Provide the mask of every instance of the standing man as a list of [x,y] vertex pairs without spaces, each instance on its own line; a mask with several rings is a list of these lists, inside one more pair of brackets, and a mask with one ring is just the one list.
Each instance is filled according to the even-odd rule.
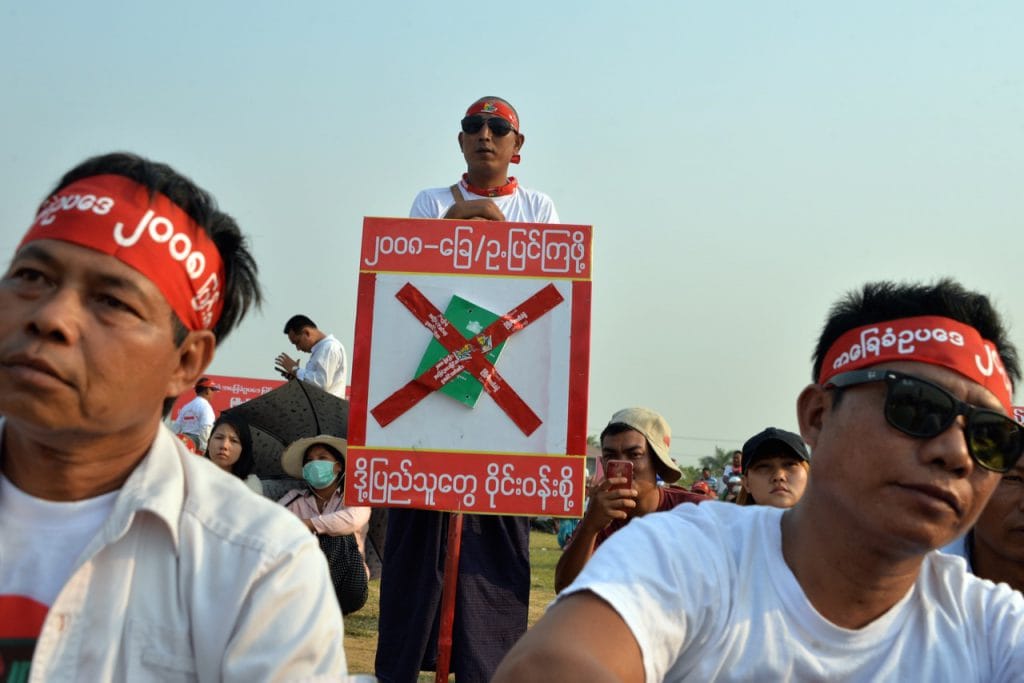
[[210,401],[213,392],[220,390],[208,377],[202,377],[195,386],[196,397],[190,401],[180,410],[173,429],[175,433],[186,435],[192,439],[199,453],[205,452],[207,444],[216,416]]
[[935,551],[972,526],[1004,474],[1012,472],[1024,447],[1024,429],[1011,418],[1012,382],[1020,378],[1018,356],[988,299],[946,279],[931,286],[873,282],[834,305],[816,347],[813,380],[797,398],[800,433],[814,455],[814,481],[794,508],[708,504],[681,507],[634,522],[610,540],[507,657],[494,681],[773,681],[1019,681],[1024,668],[1024,595],[969,575],[962,560]]
[[[451,667],[460,682],[489,681],[502,657],[526,630],[530,582],[528,518],[523,517],[466,515],[463,524],[455,614]],[[390,509],[382,572],[378,647],[375,672],[382,683],[408,683],[416,680],[419,670],[435,668],[437,656],[437,637],[449,515],[430,511]],[[524,140],[516,110],[502,98],[484,97],[471,104],[464,114],[458,139],[468,170],[453,186],[426,190],[416,195],[410,215],[415,218],[450,218],[542,223],[559,222],[552,200],[542,193],[524,188],[507,172],[510,164],[519,162]]]
[[300,368],[298,361],[283,353],[276,358],[275,369],[289,379],[295,378],[313,384],[342,399],[346,399],[347,358],[343,345],[331,334],[326,334],[319,330],[314,322],[305,315],[295,315],[286,322],[284,332],[298,351],[311,353],[311,356],[305,368]]
[[169,167],[126,153],[90,158],[66,174],[42,204],[0,282],[0,454],[0,662],[9,675],[25,674],[30,662],[32,680],[146,681],[153,680],[246,681],[336,677],[345,671],[341,618],[318,543],[292,513],[250,492],[239,479],[221,474],[209,460],[192,456],[161,422],[179,394],[195,385],[213,357],[215,347],[261,299],[255,263],[233,218],[219,211],[212,197]]
[[575,533],[566,545],[555,569],[554,588],[559,592],[573,581],[602,543],[633,520],[650,513],[669,510],[683,503],[700,503],[708,497],[678,488],[657,485],[658,476],[671,485],[683,475],[669,453],[671,431],[668,424],[661,415],[650,409],[637,407],[620,410],[614,414],[600,436],[603,468],[607,473],[610,460],[625,460],[632,464],[632,484],[624,489],[628,479],[609,477],[591,489],[587,509]]
[[450,186],[421,191],[414,200],[410,216],[416,218],[478,219],[513,222],[559,223],[553,201],[543,193],[520,186],[516,178],[508,176],[509,165],[520,163],[520,153],[526,138],[520,131],[518,114],[509,103],[498,97],[484,97],[471,104],[462,120],[458,143],[468,166],[460,181]]

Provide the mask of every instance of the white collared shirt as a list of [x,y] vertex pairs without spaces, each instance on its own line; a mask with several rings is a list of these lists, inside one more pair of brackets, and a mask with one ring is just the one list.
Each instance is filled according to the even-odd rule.
[[[75,563],[72,572],[48,611],[32,658],[30,681],[147,681],[151,680],[276,681],[344,674],[346,668],[341,615],[324,559],[315,539],[291,512],[248,491],[242,481],[218,469],[208,461],[187,452],[162,425],[152,447],[119,491],[111,513]],[[6,547],[0,535],[0,556],[5,564],[18,562],[17,548]]]
[[215,413],[209,401],[201,396],[197,396],[181,408],[172,430],[178,434],[195,435],[199,439],[198,448],[200,453],[205,451],[207,443],[216,419]]
[[333,335],[328,334],[311,348],[311,356],[306,366],[299,368],[296,372],[296,378],[317,385],[327,392],[345,400],[345,393],[347,373],[347,360],[344,347]]

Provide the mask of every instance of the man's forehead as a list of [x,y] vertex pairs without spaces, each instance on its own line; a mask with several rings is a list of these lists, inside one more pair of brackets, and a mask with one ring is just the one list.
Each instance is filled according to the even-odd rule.
[[632,429],[625,429],[624,431],[613,434],[607,434],[602,441],[602,447],[604,447],[609,440],[614,439],[622,441],[632,441],[634,446],[646,444],[646,437],[639,431]]

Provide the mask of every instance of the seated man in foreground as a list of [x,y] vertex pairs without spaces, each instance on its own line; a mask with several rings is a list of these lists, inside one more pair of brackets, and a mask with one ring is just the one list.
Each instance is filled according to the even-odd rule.
[[337,676],[345,672],[341,618],[317,541],[290,512],[250,492],[241,481],[187,451],[161,421],[178,395],[194,385],[211,361],[216,347],[260,298],[255,264],[234,219],[218,210],[212,197],[169,167],[124,153],[90,159],[66,174],[44,202],[0,281],[0,588],[0,664],[12,676],[35,680],[136,681],[166,680],[261,681]]
[[1024,597],[1004,585],[995,586],[966,573],[962,560],[933,552],[972,526],[1000,479],[1021,457],[1023,429],[1010,418],[1012,381],[1020,378],[1017,354],[989,300],[947,279],[930,286],[874,283],[835,304],[815,350],[814,383],[802,390],[797,403],[799,430],[814,454],[814,479],[794,508],[709,504],[682,507],[634,522],[610,539],[540,621],[516,645],[500,666],[494,681],[762,681],[1017,681],[1024,670]]
[[[571,583],[590,559],[597,547],[633,519],[653,512],[669,510],[682,503],[698,503],[708,498],[682,489],[657,486],[657,476],[669,483],[675,482],[683,475],[669,454],[671,430],[662,416],[652,410],[637,407],[620,410],[614,414],[600,436],[603,469],[606,475],[604,480],[591,489],[587,509],[580,524],[566,545],[555,569],[554,590],[560,591]],[[626,461],[632,464],[632,479],[609,475],[609,462]]]

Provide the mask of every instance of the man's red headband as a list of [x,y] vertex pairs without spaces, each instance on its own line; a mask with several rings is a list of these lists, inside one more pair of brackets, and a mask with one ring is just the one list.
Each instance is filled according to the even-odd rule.
[[995,345],[982,337],[974,328],[949,318],[934,316],[922,316],[881,322],[851,330],[842,335],[830,348],[823,361],[818,383],[824,385],[835,375],[885,362],[902,360],[922,362],[949,368],[978,383],[993,393],[1009,414],[1012,414],[1012,385]]
[[224,271],[219,252],[209,236],[176,204],[163,194],[150,192],[146,187],[124,176],[108,174],[86,178],[72,183],[49,198],[22,240],[19,248],[32,241],[50,239],[68,242],[110,255],[138,271],[155,284],[183,324],[190,330],[209,329],[216,324],[223,308]]
[[485,113],[500,117],[508,121],[512,126],[515,131],[519,132],[519,120],[514,110],[508,105],[502,101],[485,99],[473,103],[467,110],[465,114],[466,117],[476,114]]

